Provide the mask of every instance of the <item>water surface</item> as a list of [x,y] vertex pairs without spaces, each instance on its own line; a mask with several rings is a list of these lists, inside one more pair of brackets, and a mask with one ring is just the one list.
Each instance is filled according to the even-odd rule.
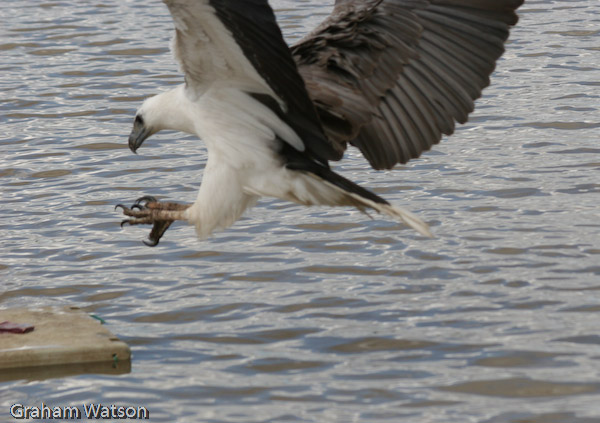
[[[600,420],[600,337],[598,322],[600,307],[599,117],[600,93],[600,13],[594,0],[528,1],[495,74],[469,123],[420,159],[389,172],[373,172],[355,150],[336,170],[418,214],[430,224],[437,238],[429,240],[392,221],[366,217],[350,209],[305,208],[267,198],[231,228],[206,241],[198,241],[191,226],[176,224],[154,250],[141,244],[148,228],[119,228],[120,215],[112,207],[146,194],[183,202],[194,201],[207,155],[198,139],[170,132],[154,137],[135,156],[128,151],[126,140],[137,105],[146,97],[183,81],[168,50],[172,24],[162,2],[4,0],[0,5],[0,123],[0,214],[0,308],[23,306],[76,305],[105,319],[109,328],[133,347],[132,372],[121,375],[80,375],[39,380],[34,377],[0,384],[0,420],[6,420],[10,403],[65,405],[97,402],[149,407],[152,422],[371,422],[592,423]],[[273,1],[288,41],[295,41],[318,23],[332,8],[317,1]]]

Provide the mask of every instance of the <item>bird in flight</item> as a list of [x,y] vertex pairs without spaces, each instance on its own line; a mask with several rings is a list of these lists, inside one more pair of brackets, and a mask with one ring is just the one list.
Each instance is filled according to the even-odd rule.
[[172,15],[175,29],[172,50],[184,74],[185,84],[146,99],[137,111],[128,145],[134,153],[148,137],[166,128],[198,136],[206,145],[208,157],[198,195],[193,205],[162,201],[146,195],[129,207],[119,205],[127,218],[121,225],[153,224],[147,245],[155,246],[174,220],[183,220],[193,224],[200,239],[231,225],[261,197],[273,197],[304,205],[353,206],[364,212],[371,210],[406,223],[423,235],[432,236],[426,222],[333,171],[329,162],[341,160],[348,144],[358,148],[374,169],[388,169],[418,157],[454,130],[456,122],[465,123],[503,52],[510,27],[519,20],[515,12],[524,0],[336,0],[332,13],[315,29],[291,47],[286,44],[268,0],[163,0]]

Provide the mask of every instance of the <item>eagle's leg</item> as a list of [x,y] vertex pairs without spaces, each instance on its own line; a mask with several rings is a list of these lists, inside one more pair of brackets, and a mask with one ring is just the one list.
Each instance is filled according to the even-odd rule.
[[125,225],[152,224],[153,226],[149,236],[149,241],[144,241],[144,244],[151,246],[156,246],[166,231],[175,220],[187,220],[184,216],[184,211],[191,206],[172,202],[159,202],[154,197],[146,196],[138,199],[130,208],[120,204],[116,206],[122,208],[124,215],[131,218],[121,221],[121,226]]

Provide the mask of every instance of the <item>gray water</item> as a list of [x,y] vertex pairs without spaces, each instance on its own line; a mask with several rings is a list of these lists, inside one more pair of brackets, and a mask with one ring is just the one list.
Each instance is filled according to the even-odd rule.
[[[68,406],[92,402],[148,407],[153,422],[382,422],[590,423],[600,421],[600,223],[599,200],[600,12],[596,0],[527,1],[492,80],[469,123],[418,160],[389,172],[374,172],[355,150],[335,169],[417,214],[431,225],[436,239],[425,239],[409,229],[377,216],[372,220],[351,209],[306,208],[266,198],[234,226],[206,241],[198,241],[191,226],[176,223],[154,250],[141,244],[149,227],[119,227],[121,215],[113,206],[149,194],[174,201],[193,202],[207,155],[200,140],[169,132],[149,139],[135,156],[126,147],[134,112],[144,98],[183,80],[168,50],[172,25],[166,8],[160,1],[4,0],[0,3],[0,200],[0,308],[73,305],[106,319],[108,328],[132,346],[132,372],[119,375],[89,374],[44,378],[33,376],[0,384],[0,421],[13,421],[8,414],[9,404]],[[315,25],[332,9],[319,1],[273,1],[288,41],[295,41]]]

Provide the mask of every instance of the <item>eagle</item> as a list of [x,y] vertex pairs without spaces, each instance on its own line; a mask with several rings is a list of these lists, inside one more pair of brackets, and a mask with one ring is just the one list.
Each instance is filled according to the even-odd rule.
[[153,224],[147,244],[154,247],[174,221],[183,220],[193,224],[200,239],[231,225],[261,197],[274,197],[303,205],[352,206],[364,212],[374,211],[407,224],[424,236],[432,236],[427,224],[410,212],[395,205],[332,170],[330,163],[341,160],[349,144],[359,149],[373,169],[388,169],[418,157],[441,140],[442,134],[453,134],[456,123],[465,123],[504,50],[510,27],[517,23],[516,10],[524,0],[336,0],[332,12],[314,30],[290,47],[286,43],[268,0],[163,0],[173,17],[174,35],[171,48],[185,77],[182,85],[146,99],[137,111],[128,143],[134,154],[148,137],[162,130],[176,130],[199,137],[207,148],[207,160],[197,198],[193,204],[159,201],[150,195],[141,197],[130,207],[118,204],[126,218],[120,225]]

